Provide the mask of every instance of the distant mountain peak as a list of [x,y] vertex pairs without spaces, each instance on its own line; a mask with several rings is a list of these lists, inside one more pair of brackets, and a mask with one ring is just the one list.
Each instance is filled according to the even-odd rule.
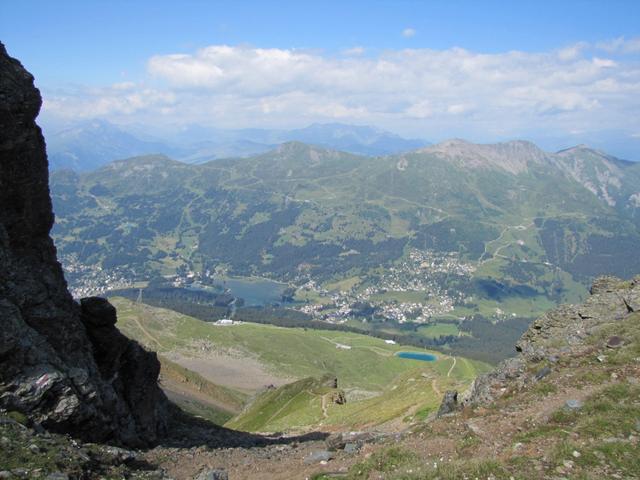
[[549,162],[549,155],[531,142],[523,140],[516,140],[493,144],[476,144],[460,139],[450,139],[429,147],[423,148],[418,152],[435,154],[458,162],[467,167],[475,168],[490,167],[503,169],[513,173],[520,173],[527,170],[529,165]]
[[163,154],[149,154],[147,155],[142,155],[114,161],[105,166],[100,170],[116,170],[137,167],[147,167],[145,168],[172,166],[173,165],[182,166],[186,164],[174,160]]
[[600,157],[608,159],[613,159],[615,158],[601,150],[592,147],[586,144],[580,144],[558,151],[557,154],[561,156],[569,156],[575,154],[581,154],[588,153]]
[[572,146],[558,151],[555,153],[560,154],[560,155],[578,151],[583,151],[587,150],[591,151],[595,151],[595,149],[593,149],[589,146],[586,144],[579,144],[574,146]]
[[635,162],[618,158],[603,151],[589,146],[585,144],[580,144],[578,145],[561,150],[556,153],[557,156],[564,159],[583,161],[588,158],[601,162],[605,162],[603,164],[608,170],[613,170],[630,166],[635,164]]
[[300,161],[305,162],[317,163],[324,158],[335,158],[344,155],[351,155],[351,154],[334,149],[318,145],[310,144],[298,141],[291,141],[278,145],[275,150],[262,155],[270,156],[275,153],[278,157],[294,158]]
[[290,131],[285,133],[286,139],[300,141],[310,144],[321,145],[339,151],[368,156],[373,155],[378,156],[399,153],[405,151],[410,151],[428,145],[427,141],[416,139],[406,139],[394,133],[389,132],[376,127],[361,125],[354,125],[338,123],[315,123],[304,128]]

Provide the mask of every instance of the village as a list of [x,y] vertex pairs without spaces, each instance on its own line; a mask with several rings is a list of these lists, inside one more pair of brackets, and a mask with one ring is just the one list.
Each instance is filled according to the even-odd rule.
[[111,290],[125,289],[133,287],[135,278],[130,269],[125,268],[103,269],[99,264],[85,264],[79,261],[74,253],[73,254],[60,255],[60,261],[63,267],[65,276],[71,296],[76,299],[92,296],[100,296]]
[[[296,291],[294,301],[285,305],[309,315],[314,319],[336,324],[344,323],[354,318],[364,321],[383,321],[427,323],[440,316],[445,316],[454,310],[455,305],[470,300],[461,293],[445,288],[450,279],[469,277],[475,272],[475,266],[460,260],[456,252],[442,253],[426,250],[412,249],[402,261],[383,270],[380,274],[354,282],[349,288],[327,288],[312,278],[296,278],[290,285],[290,289]],[[66,255],[62,258],[71,293],[76,298],[105,294],[111,291],[136,287],[135,272],[125,268],[104,269],[98,265],[83,265],[72,255]],[[176,288],[198,287],[206,289],[220,272],[205,271],[200,272],[182,268],[170,280],[170,284]]]
[[[427,250],[414,249],[409,254],[407,259],[385,270],[376,282],[356,284],[347,290],[329,290],[320,286],[312,279],[300,286],[298,290],[319,297],[320,301],[306,304],[295,308],[318,319],[332,323],[343,323],[354,317],[364,319],[368,317],[395,321],[399,323],[411,322],[420,323],[428,323],[434,317],[445,315],[452,311],[456,304],[469,300],[460,293],[450,291],[443,287],[444,280],[455,277],[470,277],[476,269],[474,265],[460,261],[456,252],[442,254]],[[413,301],[404,300],[408,297],[414,297]]]

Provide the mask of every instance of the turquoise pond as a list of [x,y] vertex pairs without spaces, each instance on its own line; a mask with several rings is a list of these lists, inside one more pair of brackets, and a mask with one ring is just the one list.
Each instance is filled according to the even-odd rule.
[[401,358],[415,360],[432,362],[437,360],[437,357],[434,355],[426,353],[414,352],[397,352],[396,355]]

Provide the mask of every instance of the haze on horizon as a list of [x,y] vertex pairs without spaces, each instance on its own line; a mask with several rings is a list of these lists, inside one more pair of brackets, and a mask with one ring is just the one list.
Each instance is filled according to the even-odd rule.
[[313,123],[341,123],[376,126],[407,137],[423,138],[433,142],[455,137],[482,143],[522,138],[553,151],[583,142],[623,158],[640,161],[640,3],[632,1],[602,2],[585,1],[549,2],[513,6],[500,2],[383,2],[321,2],[303,5],[298,2],[118,2],[63,2],[26,1],[0,5],[0,38],[34,75],[45,100],[39,121],[50,130],[78,121],[101,119],[120,125],[135,126],[155,135],[192,125],[222,128],[300,128]]

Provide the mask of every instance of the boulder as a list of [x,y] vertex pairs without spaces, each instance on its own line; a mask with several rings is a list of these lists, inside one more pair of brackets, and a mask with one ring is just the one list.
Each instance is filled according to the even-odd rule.
[[583,405],[582,401],[575,399],[570,399],[565,402],[564,408],[567,410],[574,411],[579,410],[581,409]]
[[228,473],[223,469],[215,469],[211,470],[207,470],[200,473],[196,478],[196,480],[228,480]]
[[546,366],[536,372],[535,377],[534,375],[535,380],[539,381],[541,380],[552,372],[551,368],[547,366]]
[[616,287],[620,281],[617,277],[611,276],[601,276],[594,280],[590,289],[590,294],[594,295],[602,293],[615,291]]
[[344,391],[340,390],[332,394],[331,398],[332,402],[338,405],[343,405],[347,403],[347,399],[345,394]]
[[373,443],[383,437],[385,435],[370,431],[366,432],[362,431],[355,431],[351,432],[344,432],[331,434],[324,440],[328,451],[335,451],[345,449],[347,444],[356,444],[359,446],[369,443]]
[[608,338],[606,344],[607,348],[613,349],[620,348],[624,343],[624,341],[622,337],[615,335]]
[[327,450],[320,451],[316,451],[309,454],[304,458],[304,463],[307,464],[320,463],[318,462],[328,461],[334,458],[334,453]]
[[445,393],[444,397],[437,413],[437,418],[445,415],[451,414],[459,410],[460,406],[458,403],[458,392],[454,390],[450,390]]

